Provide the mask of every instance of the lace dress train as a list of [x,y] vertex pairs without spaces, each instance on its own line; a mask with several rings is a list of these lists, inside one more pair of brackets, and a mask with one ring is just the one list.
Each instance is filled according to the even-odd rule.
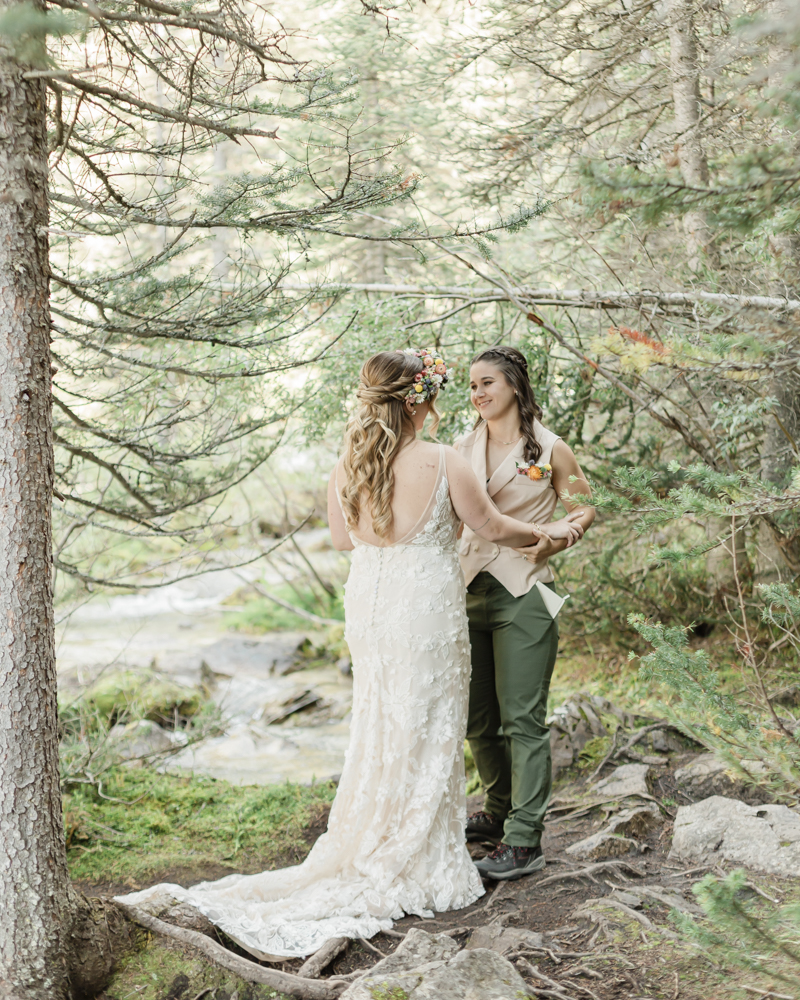
[[167,884],[118,898],[135,905],[165,894],[194,906],[250,953],[264,959],[312,954],[330,937],[371,937],[406,913],[421,915],[467,906],[485,891],[465,846],[465,789],[463,755],[470,667],[464,581],[455,549],[457,521],[450,501],[442,449],[438,480],[422,531],[389,547],[377,547],[356,540],[345,595],[346,638],[352,656],[354,684],[351,739],[327,829],[301,865],[249,876],[237,874],[186,889]]

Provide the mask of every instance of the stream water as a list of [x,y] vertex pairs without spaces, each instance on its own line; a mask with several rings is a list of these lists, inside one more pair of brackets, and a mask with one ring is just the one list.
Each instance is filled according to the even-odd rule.
[[[185,769],[242,784],[269,784],[287,781],[306,783],[340,774],[349,735],[349,716],[353,683],[333,666],[287,672],[306,633],[278,632],[252,638],[225,629],[223,601],[242,586],[242,576],[230,571],[220,571],[134,595],[98,597],[71,612],[57,628],[57,662],[61,695],[78,694],[104,671],[155,669],[161,675],[194,689],[203,684],[220,708],[225,734],[194,745],[168,759],[167,770]],[[276,706],[309,693],[320,698],[316,705],[277,724],[268,724]]]

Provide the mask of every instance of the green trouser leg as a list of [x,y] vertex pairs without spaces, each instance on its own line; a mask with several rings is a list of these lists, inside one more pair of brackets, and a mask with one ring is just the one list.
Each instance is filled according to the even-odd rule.
[[489,573],[479,573],[468,588],[467,603],[472,649],[472,671],[467,735],[480,777],[487,793],[484,809],[504,824],[504,842],[513,846],[539,846],[544,825],[544,817],[551,790],[551,765],[549,731],[545,724],[548,691],[557,653],[558,625],[550,616],[535,585],[528,594],[515,598]]

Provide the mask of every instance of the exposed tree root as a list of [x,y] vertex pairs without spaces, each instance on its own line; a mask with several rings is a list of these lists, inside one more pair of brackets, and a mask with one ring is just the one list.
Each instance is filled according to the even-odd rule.
[[155,933],[170,937],[187,946],[197,949],[212,961],[248,981],[269,986],[278,991],[305,1000],[335,1000],[346,987],[346,982],[333,980],[323,982],[313,979],[305,978],[264,967],[234,954],[203,934],[167,923],[134,906],[117,903],[124,913],[134,922]]
[[350,939],[343,937],[338,937],[327,940],[320,949],[308,958],[304,964],[297,971],[297,976],[311,979],[317,979],[321,973],[340,953],[346,949]]
[[532,884],[535,889],[557,881],[585,877],[595,881],[593,877],[594,873],[611,868],[622,867],[639,877],[644,877],[644,873],[631,864],[621,859],[600,862],[572,871],[555,874]]

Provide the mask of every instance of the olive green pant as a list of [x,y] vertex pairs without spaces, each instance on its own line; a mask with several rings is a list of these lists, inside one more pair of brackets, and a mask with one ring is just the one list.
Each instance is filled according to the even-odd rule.
[[536,586],[517,599],[489,573],[482,572],[468,585],[467,598],[472,665],[467,736],[486,795],[484,809],[504,825],[504,842],[513,846],[536,847],[540,842],[552,782],[549,731],[545,724],[549,686],[557,655],[558,625],[546,609]]

